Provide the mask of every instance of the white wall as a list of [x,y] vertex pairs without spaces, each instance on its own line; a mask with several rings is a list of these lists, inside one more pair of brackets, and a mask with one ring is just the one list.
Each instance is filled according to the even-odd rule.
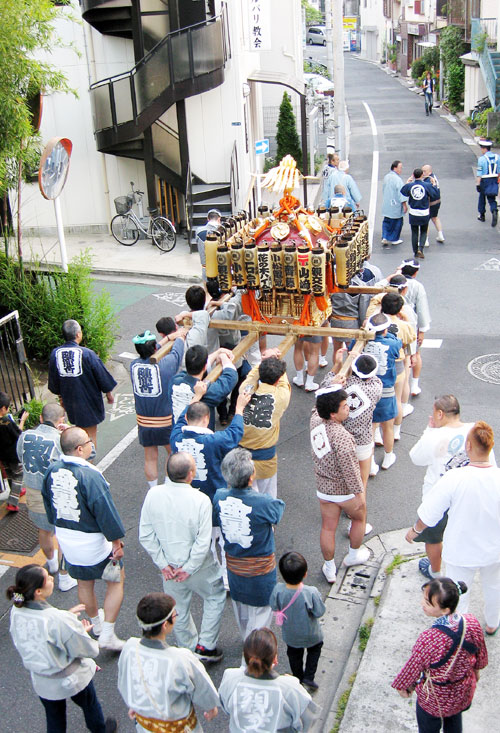
[[[366,0],[366,8],[363,2],[360,3],[361,56],[370,60],[379,62],[383,54],[384,42],[386,39],[386,20],[383,14],[383,4],[382,0]],[[373,37],[376,34],[376,39],[375,48],[373,48],[369,40],[369,36]]]
[[475,66],[465,65],[465,80],[464,103],[464,111],[467,116],[475,106],[477,102],[487,96],[487,92],[482,72],[479,66]]

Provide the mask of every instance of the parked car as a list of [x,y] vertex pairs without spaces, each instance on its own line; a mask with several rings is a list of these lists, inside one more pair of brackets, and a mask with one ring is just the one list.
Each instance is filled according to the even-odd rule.
[[315,97],[330,96],[334,97],[334,83],[322,75],[310,73],[304,73],[304,81],[307,87],[309,87],[313,92]]
[[306,36],[306,43],[310,45],[321,45],[326,46],[326,28],[323,26],[312,26],[307,29]]

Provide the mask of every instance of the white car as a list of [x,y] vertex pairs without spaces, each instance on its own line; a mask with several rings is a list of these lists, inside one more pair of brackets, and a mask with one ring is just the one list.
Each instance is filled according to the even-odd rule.
[[308,28],[306,34],[306,43],[310,45],[319,45],[326,46],[326,28],[323,26],[314,26]]
[[315,96],[334,96],[334,86],[333,82],[321,75],[312,73],[304,73],[304,81],[307,87],[311,89]]

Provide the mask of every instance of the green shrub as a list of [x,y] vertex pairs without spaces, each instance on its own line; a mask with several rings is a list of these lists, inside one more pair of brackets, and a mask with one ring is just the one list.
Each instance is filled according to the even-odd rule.
[[489,113],[493,111],[491,107],[477,114],[474,118],[472,125],[476,135],[482,137],[487,135],[487,125],[488,117]]
[[446,84],[448,105],[452,113],[454,113],[463,107],[463,99],[465,76],[464,66],[459,62],[450,65],[447,70]]
[[500,125],[496,125],[498,126],[492,131],[490,136],[492,140],[495,144],[500,145]]
[[23,410],[27,411],[29,415],[25,423],[25,429],[29,429],[36,428],[40,421],[40,417],[44,404],[42,401],[36,398],[32,398],[31,400],[23,405]]
[[411,75],[413,79],[417,80],[425,74],[426,70],[425,64],[422,58],[418,58],[413,61],[411,67]]
[[83,333],[82,345],[92,348],[105,362],[109,356],[116,337],[116,322],[109,294],[105,291],[95,294],[92,283],[90,254],[86,251],[69,264],[68,272],[43,272],[38,263],[31,263],[30,269],[21,270],[18,261],[0,254],[0,305],[9,311],[18,310],[21,322],[26,350],[29,357],[47,361],[52,349],[61,343],[61,329],[63,321],[72,318],[80,323]]
[[324,64],[317,62],[313,60],[305,59],[303,63],[303,67],[304,73],[312,73],[320,75],[330,80],[330,76],[327,68]]

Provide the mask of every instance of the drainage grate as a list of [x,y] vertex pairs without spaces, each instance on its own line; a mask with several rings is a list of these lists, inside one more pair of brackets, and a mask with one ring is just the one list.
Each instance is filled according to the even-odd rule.
[[471,375],[480,380],[493,384],[500,384],[500,354],[488,354],[477,357],[468,363],[468,370]]
[[10,552],[29,553],[33,551],[38,544],[38,529],[31,521],[28,515],[28,511],[26,505],[21,504],[17,513],[9,513],[0,522],[0,552]]
[[372,586],[378,571],[378,567],[374,567],[366,566],[356,566],[348,569],[340,587],[338,591],[338,595],[354,597],[359,600],[364,599],[369,597]]

